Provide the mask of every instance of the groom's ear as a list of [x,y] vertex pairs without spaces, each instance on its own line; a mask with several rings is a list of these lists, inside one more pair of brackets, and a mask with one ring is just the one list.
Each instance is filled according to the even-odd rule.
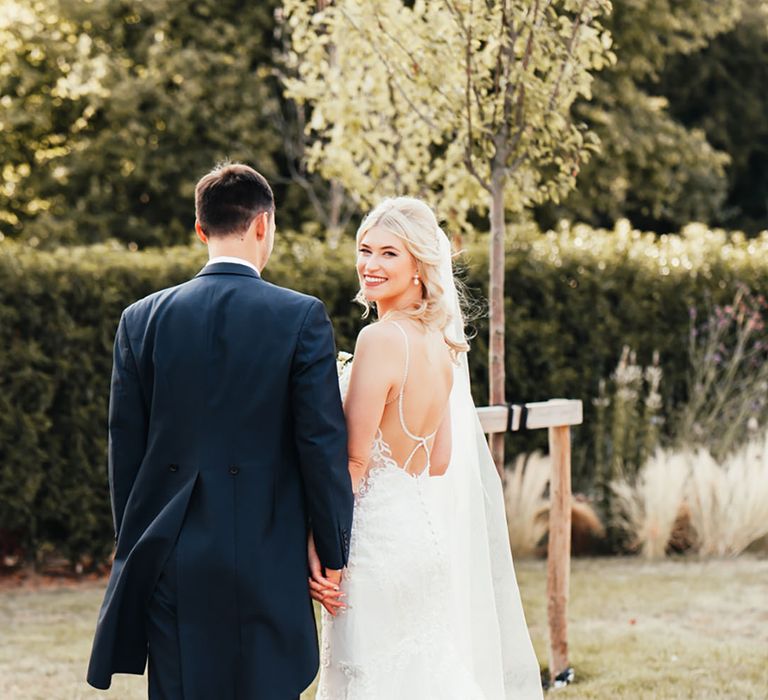
[[269,213],[267,210],[256,215],[252,221],[250,227],[258,240],[262,240],[267,236],[269,229]]
[[195,224],[195,230],[198,237],[203,243],[207,245],[208,241],[208,237],[206,235],[199,222],[196,219]]

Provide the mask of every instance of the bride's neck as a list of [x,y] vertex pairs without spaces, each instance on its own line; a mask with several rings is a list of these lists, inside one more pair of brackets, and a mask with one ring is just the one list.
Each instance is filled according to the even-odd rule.
[[380,320],[403,320],[414,319],[414,316],[408,313],[408,309],[416,309],[417,305],[415,303],[404,307],[377,307],[377,318]]
[[405,295],[400,297],[391,299],[383,299],[376,302],[376,309],[378,318],[381,319],[388,315],[398,315],[407,316],[407,310],[417,308],[421,301],[419,290],[415,290],[418,293]]

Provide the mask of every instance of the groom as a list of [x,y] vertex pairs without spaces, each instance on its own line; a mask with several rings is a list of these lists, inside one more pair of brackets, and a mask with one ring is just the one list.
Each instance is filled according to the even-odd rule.
[[275,227],[273,194],[265,178],[247,165],[230,164],[215,169],[199,181],[195,194],[197,235],[208,245],[210,261],[194,279],[139,300],[124,311],[117,330],[109,412],[109,478],[117,543],[114,563],[98,621],[87,680],[94,687],[108,689],[113,673],[142,674],[149,657],[149,697],[153,700],[293,700],[311,683],[318,666],[316,630],[308,586],[308,532],[313,532],[316,551],[329,579],[336,580],[347,559],[353,497],[347,469],[346,434],[339,393],[332,328],[322,304],[316,299],[265,282],[260,275],[272,251]]

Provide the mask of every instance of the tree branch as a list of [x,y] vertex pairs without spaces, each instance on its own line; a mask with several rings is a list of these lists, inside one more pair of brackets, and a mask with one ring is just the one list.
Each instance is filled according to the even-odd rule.
[[[412,66],[419,68],[420,63],[415,55],[396,37],[391,34],[383,23],[374,2],[374,13],[376,20],[378,26],[383,35],[391,41],[406,55]],[[451,104],[448,97],[438,84],[430,82],[429,87],[445,99],[447,104]],[[407,71],[401,71],[405,78],[415,83],[416,81],[411,78]]]
[[[493,89],[492,93],[495,97],[501,93],[501,77],[504,72],[505,38],[506,40],[507,30],[510,25],[507,19],[507,11],[506,0],[503,0],[501,22],[499,33],[499,48],[497,56],[496,64],[494,68]],[[497,123],[497,118],[499,99],[493,99],[493,111],[491,121],[492,125]],[[510,34],[511,44],[509,49],[514,57],[514,48],[517,38],[518,33],[513,28]],[[526,16],[526,19],[531,7],[529,6]]]
[[[472,30],[470,25],[467,35],[466,46],[466,72],[467,76],[465,92],[467,124],[468,131],[465,155],[465,163],[468,170],[483,188],[490,192],[491,190],[491,183],[481,176],[474,163],[473,156],[473,152],[474,140],[472,122],[472,110],[471,95],[474,94],[477,100],[478,94],[472,79],[472,67],[471,63],[472,51]],[[482,120],[483,115],[481,110],[480,116]]]
[[571,60],[577,43],[577,39],[581,28],[585,22],[589,22],[591,17],[584,18],[584,12],[589,0],[583,0],[578,12],[570,39],[568,44],[566,56],[563,61],[560,73],[557,79],[552,93],[548,102],[547,112],[551,112],[556,102],[561,84]]
[[[464,163],[468,171],[484,189],[490,191],[490,183],[480,174],[475,165],[473,156],[474,136],[472,120],[472,96],[478,97],[477,89],[473,80],[472,43],[472,24],[467,22],[463,13],[451,0],[446,0],[446,4],[460,28],[465,39],[465,71],[466,75],[465,90],[465,104],[467,128],[467,138],[465,149]],[[470,19],[473,13],[474,2],[470,2]],[[484,115],[480,107],[480,118],[483,119]]]
[[[398,192],[399,194],[402,183],[397,166],[397,159],[402,143],[402,136],[398,130],[393,126],[392,131],[394,135],[393,150],[393,156],[392,160],[395,183]],[[387,85],[391,101],[394,107],[395,101],[395,96],[391,76],[390,74]]]
[[[445,0],[447,7],[457,21],[467,42],[467,69],[472,75],[473,67],[473,63],[472,58],[474,54],[471,49],[472,39],[472,27],[471,23],[468,25],[462,12],[451,0]],[[471,93],[474,97],[477,110],[481,121],[485,123],[485,108],[478,89],[476,81],[470,79],[471,87]],[[474,3],[470,2],[470,16],[473,16]]]
[[[549,8],[553,0],[547,0],[542,7],[539,0],[535,0],[525,17],[524,24],[528,24],[528,34],[525,51],[521,63],[517,80],[511,90],[512,82],[507,75],[504,99],[504,119],[502,125],[500,151],[495,155],[506,167],[506,159],[518,146],[527,127],[525,116],[525,99],[526,93],[524,77],[527,72],[533,53],[537,31],[539,30]],[[512,47],[508,47],[506,70],[510,69],[515,59]],[[513,123],[517,129],[515,135],[510,141],[510,130]],[[512,118],[513,102],[514,104],[514,121]]]
[[376,41],[369,37],[365,33],[342,7],[341,12],[354,29],[366,40],[387,71],[388,75],[392,78],[394,86],[414,112],[425,124],[438,133],[443,133],[436,123],[422,112],[405,91],[396,79],[396,72],[389,63],[377,46]]

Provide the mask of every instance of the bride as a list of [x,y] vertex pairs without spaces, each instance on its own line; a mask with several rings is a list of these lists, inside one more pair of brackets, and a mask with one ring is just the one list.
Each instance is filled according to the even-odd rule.
[[349,434],[349,468],[356,497],[348,566],[339,585],[337,572],[321,572],[310,541],[311,593],[323,605],[321,663],[317,700],[501,700],[542,698],[539,670],[525,623],[508,543],[501,486],[471,399],[460,302],[452,272],[450,244],[429,207],[419,200],[402,197],[383,201],[364,220],[357,233],[357,268],[361,289],[357,298],[368,312],[374,304],[379,321],[366,327],[358,337],[344,404]]

